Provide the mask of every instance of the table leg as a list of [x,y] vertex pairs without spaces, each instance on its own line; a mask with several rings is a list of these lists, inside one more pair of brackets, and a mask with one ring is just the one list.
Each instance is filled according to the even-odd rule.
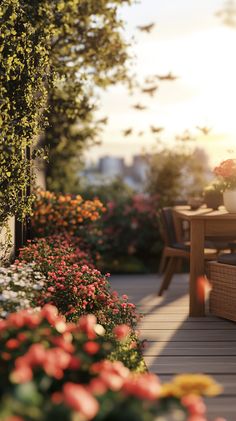
[[191,219],[191,242],[190,265],[190,316],[194,316],[197,317],[205,315],[205,301],[201,301],[201,297],[198,296],[197,289],[197,281],[200,276],[204,275],[205,271],[204,266],[204,220],[197,220]]

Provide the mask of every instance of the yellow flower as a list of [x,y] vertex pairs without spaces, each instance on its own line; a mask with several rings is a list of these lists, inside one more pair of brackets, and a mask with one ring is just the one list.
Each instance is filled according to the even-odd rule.
[[217,395],[222,392],[222,387],[214,381],[214,379],[208,376],[201,374],[182,374],[174,377],[171,383],[168,383],[162,386],[162,396],[173,395],[179,397],[184,396],[190,394],[202,395],[207,396],[213,396]]

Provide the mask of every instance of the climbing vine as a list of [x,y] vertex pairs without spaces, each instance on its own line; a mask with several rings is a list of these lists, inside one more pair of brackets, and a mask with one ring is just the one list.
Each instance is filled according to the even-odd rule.
[[42,0],[2,0],[0,8],[0,98],[0,129],[1,133],[0,144],[0,225],[2,226],[9,216],[15,215],[19,218],[24,218],[29,211],[32,197],[27,197],[26,190],[32,176],[30,166],[30,159],[26,155],[27,148],[32,150],[41,130],[43,122],[43,114],[47,101],[47,90],[53,75],[50,60],[50,50],[51,40],[56,32],[53,23],[54,10],[50,2]]
[[[45,140],[40,143],[52,149],[51,157],[57,158],[57,168],[62,168],[61,163],[73,159],[75,149],[77,154],[83,141],[95,137],[97,133],[97,125],[92,124],[91,114],[93,107],[89,102],[91,85],[106,86],[111,83],[121,80],[125,77],[125,63],[127,59],[126,44],[122,38],[120,29],[122,24],[117,12],[119,5],[130,4],[130,0],[1,0],[0,5],[0,165],[0,229],[6,225],[9,217],[14,216],[22,220],[30,213],[33,195],[29,195],[29,186],[33,180],[32,162],[36,154],[40,138]],[[81,121],[86,121],[85,127],[75,133],[72,129]],[[50,175],[56,178],[59,173],[51,171]],[[62,171],[62,176],[67,182],[66,173]]]

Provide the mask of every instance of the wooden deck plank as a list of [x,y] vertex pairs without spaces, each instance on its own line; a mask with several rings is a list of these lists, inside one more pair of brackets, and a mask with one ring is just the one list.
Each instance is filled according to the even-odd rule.
[[210,355],[206,356],[166,356],[160,355],[162,356],[145,356],[145,361],[150,369],[158,374],[161,373],[171,373],[175,374],[180,373],[186,373],[190,372],[195,373],[205,373],[212,374],[216,373],[220,374],[236,374],[236,360],[235,356],[227,356],[224,361],[224,364],[222,364],[222,356],[214,356]]
[[145,329],[166,330],[172,329],[191,330],[195,329],[206,330],[220,330],[224,329],[229,330],[235,330],[236,333],[236,326],[234,323],[220,322],[216,323],[208,322],[204,320],[199,322],[183,321],[182,323],[178,321],[146,321],[144,317],[140,325],[140,329],[145,330]]
[[[142,320],[142,324],[144,322],[167,322],[165,321],[171,322],[175,322],[180,321],[185,322],[210,322],[219,323],[220,321],[224,321],[225,323],[225,319],[220,319],[216,317],[210,317],[212,316],[202,318],[202,317],[198,318],[198,317],[195,318],[191,317],[187,317],[185,313],[178,314],[172,313],[171,314],[167,313],[161,314],[158,312],[155,313],[147,314],[143,316]],[[236,329],[236,325],[234,324],[234,325]],[[228,323],[227,320],[226,323]]]
[[[206,342],[202,343],[196,342],[191,342],[186,344],[185,342],[175,342],[175,344],[170,343],[166,342],[162,343],[156,342],[151,342],[153,343],[148,343],[146,349],[144,349],[143,353],[148,356],[159,355],[170,356],[174,355],[185,356],[191,355],[190,356],[212,355],[219,356],[219,355],[227,357],[227,356],[232,355],[236,356],[236,346],[232,344],[226,344],[226,346],[224,342],[215,343],[217,342]],[[179,346],[180,343],[183,346]],[[214,346],[208,346],[212,344]]]
[[156,373],[164,382],[169,381],[174,375],[188,372],[193,373],[205,373],[210,375],[223,386],[224,390],[221,396],[206,400],[208,411],[208,420],[212,421],[217,417],[224,417],[229,421],[236,421],[236,324],[209,314],[205,317],[193,318],[188,317],[189,300],[188,293],[188,274],[183,275],[176,275],[167,293],[162,298],[156,295],[160,282],[160,278],[154,275],[149,275],[118,276],[114,279],[118,292],[129,295],[129,299],[135,303],[144,316],[140,324],[141,339],[147,339],[147,345],[144,350],[144,357],[149,370]]
[[230,341],[234,342],[236,347],[236,332],[231,330],[216,329],[212,330],[197,330],[199,329],[191,330],[187,330],[189,331],[179,329],[179,330],[172,329],[166,330],[150,329],[142,330],[142,338],[152,341],[168,341],[170,340],[175,342],[178,341],[185,341],[187,342],[196,340],[202,341],[206,340],[207,341]]

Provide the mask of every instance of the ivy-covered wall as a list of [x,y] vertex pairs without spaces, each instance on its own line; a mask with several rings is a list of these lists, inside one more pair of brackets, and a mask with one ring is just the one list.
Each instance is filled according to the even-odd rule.
[[[80,144],[96,135],[98,124],[91,124],[91,105],[88,100],[93,86],[104,86],[125,79],[125,64],[127,57],[126,45],[121,33],[122,22],[118,15],[118,7],[124,4],[128,4],[133,0],[0,0],[0,176],[0,229],[5,226],[10,217],[14,216],[18,219],[22,219],[29,214],[33,197],[26,194],[33,177],[32,161],[37,157],[36,149],[39,139],[51,148],[52,166],[57,158],[57,168],[61,169],[67,160],[77,158]],[[59,173],[48,166],[48,173],[52,179],[61,176],[67,183],[66,172]],[[78,122],[84,126],[79,133],[71,130]]]
[[55,32],[55,28],[53,24],[53,4],[43,0],[2,0],[0,7],[0,97],[0,129],[1,133],[0,142],[0,224],[3,225],[8,217],[15,215],[19,218],[23,218],[29,211],[32,198],[26,196],[26,188],[32,177],[29,159],[26,155],[26,148],[30,147],[32,152],[34,142],[38,139],[42,125],[43,112],[47,102],[47,87],[51,83],[52,73],[50,58],[50,50],[51,40]]

